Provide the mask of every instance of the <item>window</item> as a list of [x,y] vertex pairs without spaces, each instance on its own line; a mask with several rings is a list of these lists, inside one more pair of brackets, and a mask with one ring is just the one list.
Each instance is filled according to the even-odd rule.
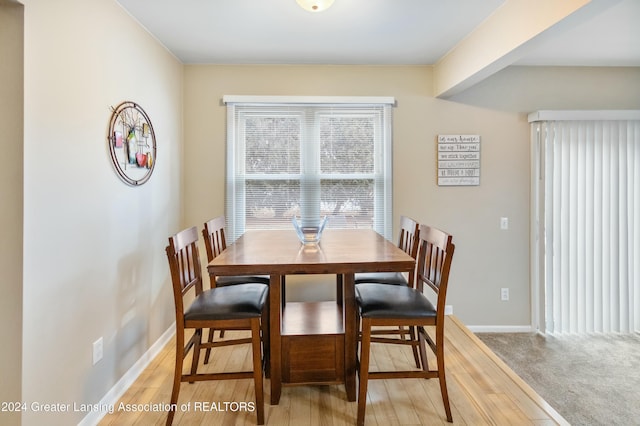
[[394,101],[390,98],[314,98],[224,96],[228,111],[227,134],[227,186],[226,215],[228,219],[227,232],[233,241],[247,229],[271,229],[292,227],[291,220],[295,215],[308,223],[329,215],[328,228],[372,228],[389,239],[392,230],[391,107]]

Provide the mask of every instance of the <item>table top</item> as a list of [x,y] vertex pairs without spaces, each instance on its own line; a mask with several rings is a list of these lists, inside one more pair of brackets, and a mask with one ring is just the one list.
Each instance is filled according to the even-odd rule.
[[389,271],[408,272],[414,268],[415,260],[395,245],[371,229],[326,229],[319,244],[302,244],[298,239],[294,229],[288,230],[249,230],[212,261],[208,265],[208,272],[217,275],[274,274],[305,274],[375,272],[384,272]]

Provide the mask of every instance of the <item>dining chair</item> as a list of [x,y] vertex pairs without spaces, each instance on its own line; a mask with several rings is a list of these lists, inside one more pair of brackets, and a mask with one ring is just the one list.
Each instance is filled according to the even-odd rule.
[[[364,425],[368,379],[421,378],[438,378],[447,420],[452,421],[445,376],[444,343],[444,313],[450,268],[455,247],[451,235],[433,227],[421,225],[419,229],[419,247],[417,261],[415,288],[407,286],[393,286],[375,283],[364,283],[356,286],[357,319],[361,327],[361,340],[359,358],[359,379],[357,425]],[[371,329],[375,326],[400,326],[417,327],[418,341],[408,343],[419,346],[422,370],[369,371],[371,343],[397,343],[398,339],[372,337]],[[426,349],[427,344],[436,357],[436,370],[431,370],[428,363]],[[426,330],[427,325],[435,328],[435,340]],[[435,300],[435,307],[430,300]]]
[[[398,286],[414,286],[414,271],[409,273],[408,280],[403,273],[397,272],[382,272],[360,273],[355,274],[354,281],[357,286],[364,283],[374,283]],[[400,231],[398,239],[398,247],[415,259],[417,257],[419,237],[419,226],[418,222],[411,218],[406,216],[401,216],[400,221]],[[372,335],[399,335],[403,340],[417,342],[415,327],[398,326],[390,328],[380,328],[372,330]],[[421,366],[419,357],[418,346],[414,344],[412,347],[415,364],[418,369]],[[403,342],[397,341],[400,345]]]
[[[207,256],[207,261],[210,262],[222,252],[226,249],[225,224],[226,226],[225,216],[221,215],[205,222],[202,232]],[[258,275],[254,276],[247,276],[243,275],[235,276],[222,276],[216,277],[209,274],[211,288],[240,284],[253,283],[258,283],[269,284],[269,276]],[[209,329],[208,340],[211,343],[214,339],[215,329]],[[204,363],[208,364],[210,356],[210,348],[205,353]],[[220,329],[220,337],[224,337],[225,329]]]
[[[198,249],[198,233],[196,227],[191,227],[171,236],[166,251],[169,263],[174,296],[176,320],[176,348],[174,377],[171,398],[171,408],[168,414],[166,424],[171,425],[174,417],[181,383],[209,380],[254,379],[257,417],[257,424],[264,425],[263,368],[261,342],[268,348],[268,335],[265,331],[264,327],[268,319],[268,286],[260,283],[241,284],[204,290],[201,266]],[[224,346],[249,343],[252,345],[253,370],[249,371],[198,373],[199,355],[201,350]],[[202,330],[207,328],[242,329],[251,329],[251,338],[226,339],[214,342],[202,343]],[[190,350],[194,352],[189,373],[183,373],[184,359]],[[193,329],[193,336],[185,343],[185,333],[186,329]],[[261,341],[261,333],[265,342]]]
[[[207,257],[207,261],[210,262],[222,252],[226,249],[225,224],[225,216],[221,215],[210,220],[204,223],[204,227],[202,233],[205,243]],[[222,276],[216,277],[210,274],[210,280],[211,288],[237,284],[252,283],[260,283],[269,284],[269,276],[265,275],[247,276]]]

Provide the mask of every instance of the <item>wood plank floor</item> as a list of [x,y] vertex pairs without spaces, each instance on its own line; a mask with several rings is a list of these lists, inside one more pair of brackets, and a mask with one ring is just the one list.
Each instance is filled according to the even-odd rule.
[[[454,425],[569,425],[564,419],[513,372],[455,317],[448,317],[445,328],[447,380]],[[367,402],[366,425],[447,425],[437,380],[404,379],[370,381]],[[241,409],[240,404],[254,401],[253,382],[248,380],[217,382],[202,382],[182,385],[174,425],[256,425],[255,412]],[[265,419],[267,425],[354,425],[356,418],[356,403],[347,401],[344,386],[292,386],[283,388],[280,404],[276,406],[269,405],[269,381],[265,380]],[[166,412],[154,410],[169,402],[174,358],[174,343],[170,343],[149,365],[116,405],[114,413],[104,417],[100,425],[139,425],[165,424]],[[372,346],[372,368],[386,369],[396,364],[413,362],[410,350],[404,346],[376,344]],[[218,356],[205,369],[235,368],[241,364],[250,369],[251,359],[248,345],[218,349]],[[121,403],[138,411],[118,410]]]

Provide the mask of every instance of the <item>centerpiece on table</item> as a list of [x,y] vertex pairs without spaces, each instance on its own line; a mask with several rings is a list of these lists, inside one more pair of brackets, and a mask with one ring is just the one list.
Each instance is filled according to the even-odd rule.
[[328,221],[328,216],[324,216],[323,218],[310,219],[300,218],[293,216],[292,221],[293,225],[299,239],[304,244],[316,244],[320,242],[322,233]]

